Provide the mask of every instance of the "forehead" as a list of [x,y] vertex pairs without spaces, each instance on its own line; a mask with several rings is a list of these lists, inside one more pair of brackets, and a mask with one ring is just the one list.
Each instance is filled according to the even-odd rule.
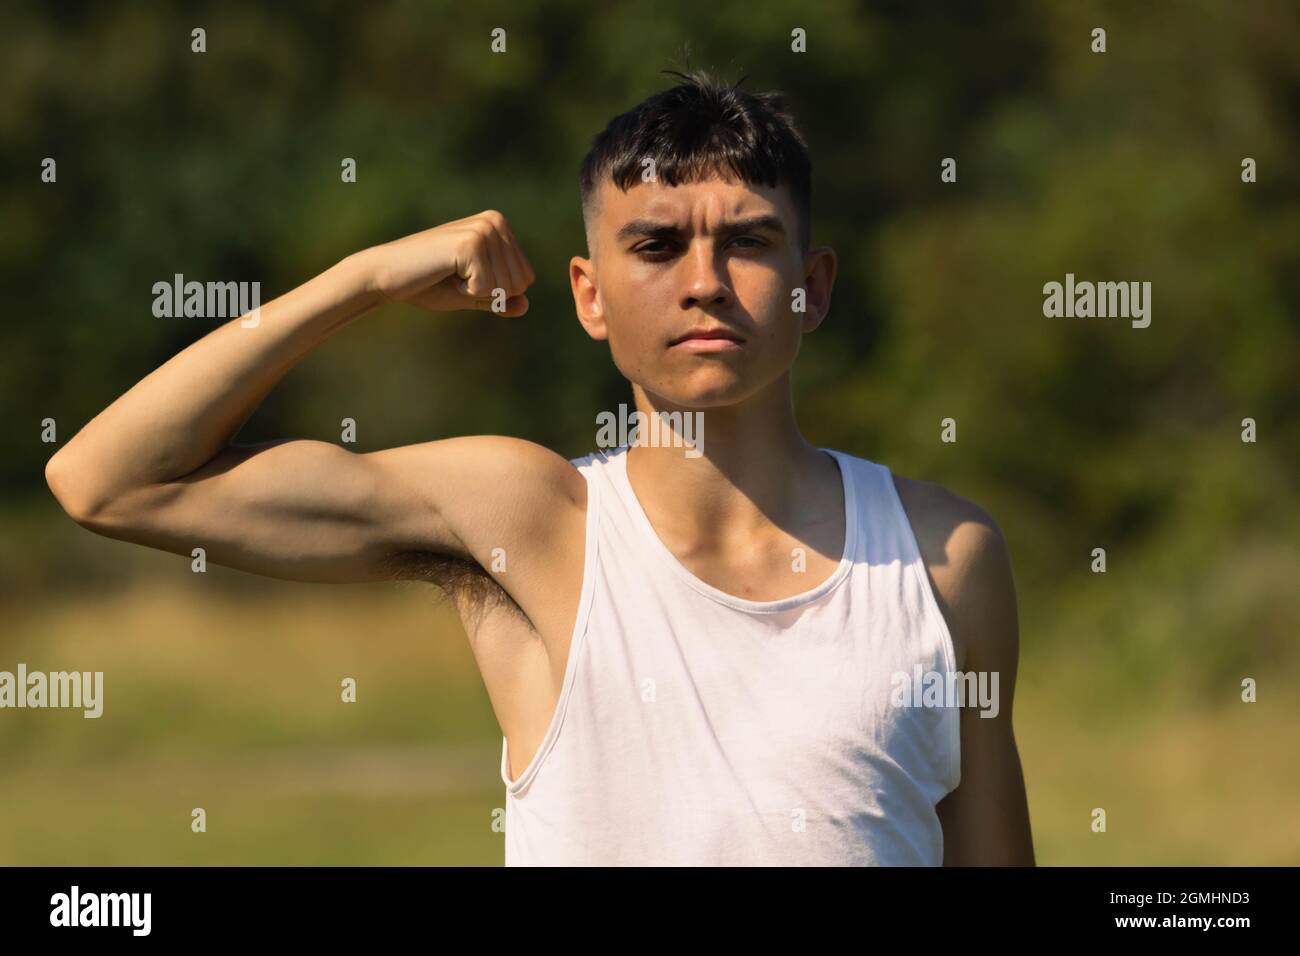
[[616,230],[628,220],[641,217],[656,217],[685,224],[701,215],[707,222],[728,220],[763,213],[773,213],[790,222],[794,213],[788,191],[784,186],[772,187],[715,177],[701,181],[670,186],[662,182],[638,182],[624,193],[610,179],[601,183],[598,194],[599,225],[602,230]]

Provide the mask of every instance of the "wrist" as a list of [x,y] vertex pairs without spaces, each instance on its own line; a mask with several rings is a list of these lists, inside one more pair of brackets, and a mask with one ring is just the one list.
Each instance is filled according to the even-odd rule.
[[378,285],[373,250],[368,248],[354,253],[341,260],[334,268],[348,290],[350,298],[355,298],[368,308],[383,304],[386,300]]

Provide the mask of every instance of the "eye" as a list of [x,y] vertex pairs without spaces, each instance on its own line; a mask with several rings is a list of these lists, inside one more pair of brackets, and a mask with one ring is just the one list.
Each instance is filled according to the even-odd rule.
[[666,240],[650,240],[633,250],[639,254],[662,255],[672,250],[670,249],[652,249],[651,246],[667,246],[671,244]]
[[[660,258],[670,255],[673,251],[673,244],[671,240],[658,239],[645,242],[633,250],[636,254]],[[752,243],[753,245],[740,247],[742,248],[763,249],[769,244],[761,238],[753,236],[741,236],[731,240],[731,243]],[[657,246],[663,248],[652,248]]]

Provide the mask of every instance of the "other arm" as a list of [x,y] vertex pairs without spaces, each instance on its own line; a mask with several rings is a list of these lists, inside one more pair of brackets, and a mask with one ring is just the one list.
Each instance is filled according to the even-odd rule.
[[993,688],[992,675],[997,674],[994,715],[984,718],[978,702],[968,700],[961,712],[961,782],[937,807],[944,830],[944,866],[1034,866],[1034,844],[1021,764],[1011,720],[1019,655],[1019,622],[1010,558],[1004,537],[991,517],[968,502],[963,502],[966,514],[947,540],[953,570],[946,577],[944,593],[950,625],[965,652],[964,672],[989,675],[989,688]]

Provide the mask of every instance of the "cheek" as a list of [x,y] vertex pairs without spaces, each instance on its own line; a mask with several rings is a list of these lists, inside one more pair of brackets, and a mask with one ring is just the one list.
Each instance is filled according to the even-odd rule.
[[792,360],[799,350],[802,340],[802,316],[784,307],[784,303],[763,323],[760,335],[762,353],[767,360],[781,362]]
[[783,349],[793,344],[796,348],[801,334],[803,315],[794,311],[795,300],[792,293],[794,278],[781,270],[757,266],[737,279],[738,294],[748,313],[753,316],[766,343],[770,348]]
[[621,312],[619,320],[607,324],[610,353],[615,365],[626,378],[641,383],[653,366],[657,339],[638,318]]
[[664,336],[663,317],[668,312],[657,299],[658,292],[644,285],[619,291],[606,298],[604,304],[608,337],[611,354],[617,366],[625,373],[634,370],[644,371],[661,357]]

